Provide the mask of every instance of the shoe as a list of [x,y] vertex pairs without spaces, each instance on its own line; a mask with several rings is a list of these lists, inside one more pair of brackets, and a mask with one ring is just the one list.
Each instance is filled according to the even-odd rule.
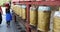
[[10,28],[10,25],[7,25],[7,28]]

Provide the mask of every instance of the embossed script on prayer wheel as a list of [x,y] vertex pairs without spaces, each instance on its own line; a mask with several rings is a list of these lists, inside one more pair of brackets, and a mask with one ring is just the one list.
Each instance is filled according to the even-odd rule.
[[22,12],[22,6],[20,4],[19,9],[19,15],[21,18]]
[[26,6],[24,5],[22,5],[22,19],[26,19]]
[[53,32],[60,32],[60,12],[58,11],[56,11],[54,15],[54,19],[53,26],[54,24],[53,28]]
[[30,25],[35,26],[36,26],[36,22],[37,18],[36,19],[37,15],[36,12],[37,14],[36,9],[36,7],[32,7],[34,6],[30,7]]
[[37,29],[41,31],[45,32],[49,30],[50,20],[51,10],[50,12],[50,7],[46,6],[39,6],[38,11],[38,24]]
[[59,6],[59,10],[60,12],[60,8]]
[[19,14],[17,12],[17,8],[18,8],[16,4],[15,6],[14,4],[13,9],[16,14]]

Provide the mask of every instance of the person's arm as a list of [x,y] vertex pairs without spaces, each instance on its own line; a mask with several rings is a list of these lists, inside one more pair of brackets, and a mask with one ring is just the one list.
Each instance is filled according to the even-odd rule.
[[2,10],[1,13],[2,14],[3,14]]
[[10,9],[10,13],[13,14],[12,9]]
[[2,7],[0,10],[1,14],[3,14]]

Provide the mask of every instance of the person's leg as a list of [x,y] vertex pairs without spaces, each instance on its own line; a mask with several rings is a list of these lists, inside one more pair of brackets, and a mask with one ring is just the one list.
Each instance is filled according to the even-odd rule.
[[10,21],[9,20],[8,25],[10,25]]
[[10,21],[7,21],[7,27],[10,26]]
[[0,25],[2,22],[2,16],[0,16]]
[[2,23],[2,19],[0,17],[0,25]]
[[1,25],[1,20],[0,22],[0,27]]
[[0,21],[0,28],[1,26],[1,22],[3,21]]
[[0,23],[1,25],[1,20]]

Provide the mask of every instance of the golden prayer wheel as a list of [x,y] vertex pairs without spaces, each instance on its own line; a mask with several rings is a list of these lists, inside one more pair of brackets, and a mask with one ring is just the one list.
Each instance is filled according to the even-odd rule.
[[37,21],[37,14],[36,7],[32,6],[31,8],[30,6],[30,25],[35,26],[36,26],[37,22],[36,19]]
[[37,29],[41,31],[45,32],[49,30],[50,22],[51,11],[49,6],[39,6],[38,11],[38,24]]
[[54,25],[53,28],[53,32],[60,32],[60,11],[56,11],[54,15],[54,19],[53,22],[54,20],[53,25]]
[[22,19],[26,19],[26,5],[22,5]]
[[19,10],[19,15],[21,18],[22,14],[22,5],[20,5]]

